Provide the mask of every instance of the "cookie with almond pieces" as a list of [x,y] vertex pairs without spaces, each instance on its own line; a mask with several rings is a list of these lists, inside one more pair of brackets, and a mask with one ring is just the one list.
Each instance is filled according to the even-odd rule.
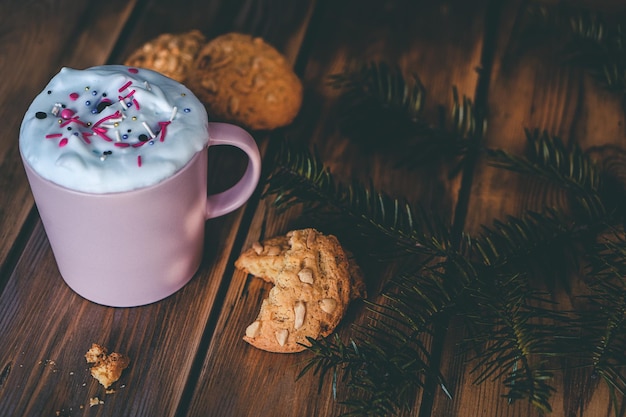
[[310,344],[307,337],[316,339],[330,335],[342,319],[351,300],[365,296],[365,289],[361,272],[356,262],[350,261],[347,254],[335,236],[325,235],[313,228],[290,231],[287,235],[271,238],[259,243],[254,243],[251,248],[241,254],[235,263],[237,268],[273,284],[267,298],[263,300],[256,320],[248,326],[243,339],[252,345],[263,350],[280,353],[290,353],[302,351]]

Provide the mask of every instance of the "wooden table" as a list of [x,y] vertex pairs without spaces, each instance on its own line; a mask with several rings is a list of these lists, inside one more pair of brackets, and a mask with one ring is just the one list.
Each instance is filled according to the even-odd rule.
[[[234,30],[261,36],[283,52],[305,84],[304,104],[296,121],[284,131],[297,142],[314,146],[339,181],[368,181],[391,196],[407,198],[452,219],[458,228],[474,234],[484,224],[552,203],[553,196],[518,176],[488,166],[482,158],[470,159],[461,173],[451,176],[452,164],[426,164],[416,170],[398,169],[387,153],[370,153],[337,131],[337,91],[327,86],[328,76],[341,70],[352,60],[382,60],[398,64],[406,74],[418,74],[427,91],[426,116],[436,121],[438,106],[450,107],[453,88],[488,112],[489,127],[484,145],[521,153],[525,145],[524,128],[543,129],[586,148],[600,144],[622,144],[626,135],[621,97],[601,89],[579,68],[563,65],[547,39],[525,44],[521,28],[526,1],[507,1],[334,1],[249,0],[172,2],[163,0],[49,1],[0,2],[0,118],[6,125],[0,132],[0,416],[320,416],[335,416],[348,410],[334,399],[328,378],[318,391],[318,377],[310,373],[296,380],[311,352],[280,356],[255,349],[241,339],[247,325],[253,321],[270,286],[233,268],[237,255],[255,241],[307,224],[298,207],[281,213],[259,192],[240,210],[207,223],[208,242],[202,267],[189,285],[163,301],[137,308],[110,308],[88,302],[71,291],[60,277],[25,177],[18,150],[19,125],[29,103],[61,66],[80,68],[107,63],[121,63],[136,47],[164,32],[176,33],[198,28],[209,38]],[[406,416],[539,416],[539,411],[523,400],[508,405],[501,382],[489,380],[477,386],[456,346],[464,330],[453,321],[445,332],[435,332],[432,348],[453,399],[437,388],[431,396],[418,391],[413,408]],[[610,416],[607,389],[571,372],[557,378],[552,402],[553,416]],[[93,341],[129,355],[133,361],[109,395],[90,375],[83,356]],[[372,299],[377,300],[380,267],[361,256]],[[352,322],[362,322],[368,311],[357,301],[337,332],[348,336]],[[253,132],[264,154],[275,135],[267,132]],[[620,12],[619,1],[587,2],[603,11]],[[228,162],[216,161],[212,171],[229,168]],[[102,402],[90,408],[89,400],[96,397]],[[225,186],[214,180],[213,187]]]

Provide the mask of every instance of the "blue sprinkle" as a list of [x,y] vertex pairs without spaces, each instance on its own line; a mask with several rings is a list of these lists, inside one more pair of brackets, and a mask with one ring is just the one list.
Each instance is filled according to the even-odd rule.
[[128,134],[123,134],[122,137],[122,139],[126,140],[126,138],[127,140],[129,136],[128,135]]
[[92,109],[91,112],[93,114],[97,114],[98,113],[97,109]]
[[152,140],[148,142],[150,146],[151,145],[154,145],[154,141]]
[[91,102],[90,101],[86,101],[85,104],[86,106],[90,106],[91,104]]
[[126,104],[129,109],[132,105],[132,102],[129,102],[127,103]]
[[186,108],[183,110],[185,113],[188,113],[192,110],[190,108]]
[[96,90],[94,90],[93,92],[92,90],[92,95],[95,96],[98,94]]

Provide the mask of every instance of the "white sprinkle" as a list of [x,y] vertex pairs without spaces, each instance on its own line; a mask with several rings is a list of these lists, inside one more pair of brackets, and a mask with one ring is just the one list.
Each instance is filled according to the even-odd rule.
[[152,131],[146,122],[145,121],[141,123],[147,131],[149,133],[150,137],[154,139],[156,136]]
[[144,84],[146,88],[146,90],[151,91],[151,87],[148,81],[144,81]]
[[119,130],[115,130],[115,133],[117,142],[121,142],[122,140]]
[[177,113],[177,108],[175,105],[172,110],[172,113],[169,120],[171,122],[173,120]]
[[51,111],[51,113],[55,116],[57,116],[59,112],[62,107],[62,104],[60,103],[55,103]]

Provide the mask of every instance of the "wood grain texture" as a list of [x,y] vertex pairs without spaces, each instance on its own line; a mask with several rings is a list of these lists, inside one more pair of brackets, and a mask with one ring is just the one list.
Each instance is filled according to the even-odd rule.
[[[237,214],[207,223],[207,233],[212,239],[205,247],[206,257],[196,277],[181,291],[161,302],[143,307],[119,309],[100,306],[80,298],[66,286],[59,275],[42,228],[37,227],[0,299],[2,310],[0,329],[5,336],[0,341],[0,364],[13,368],[0,389],[0,404],[13,410],[14,415],[35,415],[39,412],[52,413],[73,408],[73,416],[88,412],[77,410],[95,396],[105,401],[104,409],[107,415],[127,416],[146,415],[174,415],[178,405],[209,315],[213,306],[236,232],[233,223],[239,220]],[[106,395],[103,388],[89,376],[84,355],[93,342],[130,356],[132,363],[117,387],[116,395]],[[23,329],[39,329],[30,332]]]
[[[524,129],[538,129],[560,137],[566,143],[577,142],[584,148],[602,143],[624,143],[624,114],[618,98],[598,89],[579,68],[565,65],[559,52],[563,46],[553,39],[535,39],[524,36],[526,1],[506,2],[500,10],[495,47],[495,60],[491,75],[488,99],[489,127],[484,146],[519,154],[524,152],[526,144]],[[480,159],[475,168],[465,229],[470,234],[478,233],[483,225],[490,226],[494,220],[505,220],[507,215],[518,216],[529,210],[541,211],[547,207],[562,207],[567,204],[562,195],[542,182],[521,175],[490,167],[485,159]],[[448,332],[444,353],[444,374],[454,389],[454,401],[449,401],[442,393],[437,397],[432,416],[465,416],[470,409],[477,416],[539,416],[544,415],[524,399],[509,405],[504,398],[506,391],[501,380],[487,381],[479,385],[473,383],[477,375],[469,373],[468,359],[456,346],[465,334],[459,323],[453,322]],[[583,416],[602,417],[613,415],[608,405],[608,392],[592,376],[589,368],[556,372],[553,383],[557,390],[552,399],[553,415],[572,417]],[[564,309],[570,308],[573,302],[564,291],[555,297]]]
[[[425,117],[433,123],[452,102],[452,87],[488,108],[489,129],[483,145],[521,153],[525,147],[524,127],[544,129],[586,149],[599,145],[623,143],[626,131],[621,98],[603,91],[579,69],[563,66],[552,42],[529,43],[522,34],[525,0],[431,1],[394,0],[363,2],[356,0],[254,0],[173,2],[168,0],[73,2],[61,1],[0,2],[0,115],[6,126],[0,136],[0,416],[173,416],[177,417],[334,416],[348,410],[332,398],[330,380],[326,379],[318,391],[318,377],[312,374],[296,379],[311,353],[283,355],[259,351],[241,340],[247,325],[254,320],[271,286],[234,269],[236,255],[256,241],[312,224],[298,206],[279,213],[258,190],[246,206],[226,216],[208,221],[204,261],[194,279],[183,289],[162,302],[135,308],[108,308],[88,302],[71,291],[61,279],[33,203],[20,161],[17,140],[21,119],[30,101],[62,66],[83,67],[105,63],[120,63],[137,47],[164,32],[175,33],[198,28],[209,38],[234,30],[260,36],[283,52],[305,83],[305,102],[295,123],[275,134],[314,147],[339,181],[371,181],[376,189],[434,210],[452,223],[456,217],[465,232],[474,233],[493,220],[562,202],[562,196],[534,181],[489,167],[482,158],[464,174],[450,177],[456,161],[433,161],[408,169],[395,166],[405,149],[387,137],[379,138],[384,147],[373,152],[340,130],[340,93],[328,86],[328,76],[344,70],[347,64],[359,60],[396,62],[406,76],[417,75],[427,90]],[[523,400],[509,406],[499,380],[476,385],[458,345],[467,330],[455,319],[425,343],[436,348],[452,401],[434,383],[435,397],[416,395],[414,409],[402,415],[425,417],[540,417],[539,412]],[[567,417],[610,417],[606,391],[585,368],[557,376],[552,415]],[[90,375],[83,355],[94,341],[130,356],[131,364],[109,395]],[[209,191],[225,190],[240,174],[244,164],[238,151],[217,149],[210,154]],[[393,272],[361,253],[355,253],[367,275],[371,301],[379,301],[379,284]],[[371,315],[361,302],[355,302],[337,332],[345,340],[353,334],[351,324],[365,324]],[[614,12],[625,11],[619,0],[575,1]],[[253,132],[264,156],[275,138],[266,132]],[[562,293],[558,300],[566,305],[577,303]],[[103,403],[91,408],[88,401],[97,396]],[[338,400],[346,398],[345,387],[340,385]]]
[[[286,133],[291,140],[314,145],[335,176],[343,182],[372,180],[376,187],[392,195],[434,206],[452,216],[458,182],[444,180],[446,167],[429,166],[413,171],[395,169],[389,155],[378,155],[367,152],[337,130],[337,92],[327,86],[327,76],[344,70],[346,64],[354,60],[384,60],[391,63],[398,62],[407,74],[417,73],[428,88],[430,112],[435,114],[437,106],[449,103],[453,84],[466,94],[472,94],[476,86],[476,73],[472,70],[479,64],[482,24],[480,12],[467,19],[469,7],[447,8],[421,3],[399,1],[362,8],[355,2],[321,2],[306,36],[304,49],[308,54],[300,56],[305,86],[305,100],[300,115]],[[310,354],[280,355],[260,351],[246,344],[241,338],[246,326],[256,318],[261,301],[272,286],[235,270],[225,298],[225,309],[220,316],[188,414],[192,416],[254,416],[258,415],[289,416],[316,416],[337,415],[348,410],[337,403],[347,395],[340,386],[338,401],[333,400],[330,380],[326,379],[318,392],[319,377],[310,373],[297,380],[298,375]],[[253,241],[283,233],[292,228],[310,226],[297,207],[280,213],[271,207],[271,197],[261,201],[252,221],[243,247],[249,247]],[[350,334],[350,325],[357,322],[364,323],[369,317],[362,304],[355,303],[338,332],[345,338]],[[363,257],[365,271],[378,271],[382,268]],[[446,60],[445,68],[426,64],[435,56]],[[374,287],[381,277],[371,276]],[[419,402],[412,415],[418,415]],[[377,299],[374,289],[372,299]]]

